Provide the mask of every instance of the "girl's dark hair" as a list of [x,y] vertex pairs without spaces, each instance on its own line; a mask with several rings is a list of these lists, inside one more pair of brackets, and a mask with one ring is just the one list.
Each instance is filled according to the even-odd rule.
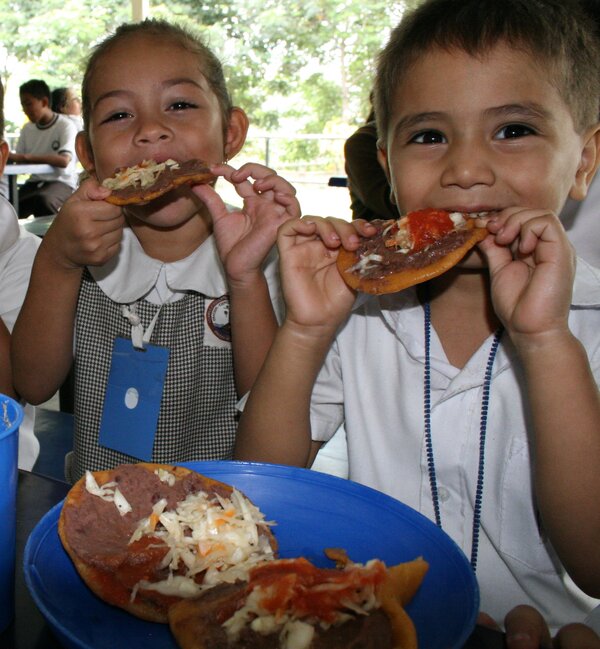
[[51,94],[51,107],[54,112],[59,113],[63,113],[66,104],[68,88],[66,87],[61,87],[53,90]]
[[220,104],[223,120],[223,128],[226,130],[233,104],[225,80],[222,64],[212,51],[200,38],[187,28],[160,19],[147,19],[141,22],[121,24],[114,33],[94,47],[87,63],[82,83],[82,112],[84,123],[84,131],[89,132],[91,108],[90,97],[90,84],[97,65],[101,58],[115,46],[126,40],[131,36],[144,35],[156,37],[162,41],[169,40],[184,49],[198,56],[201,63],[203,73],[211,89],[215,94]]
[[397,91],[406,73],[419,57],[433,49],[461,50],[472,56],[483,55],[501,42],[528,54],[548,70],[553,83],[570,109],[576,129],[580,132],[598,121],[600,102],[600,52],[593,25],[576,0],[428,0],[406,16],[393,31],[387,44],[379,56],[374,89],[374,105],[380,138],[386,138]]

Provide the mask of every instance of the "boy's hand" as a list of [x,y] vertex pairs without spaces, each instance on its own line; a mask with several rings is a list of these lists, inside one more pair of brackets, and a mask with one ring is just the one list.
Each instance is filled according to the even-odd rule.
[[563,334],[568,331],[567,321],[575,272],[575,258],[573,249],[556,215],[548,211],[522,208],[510,208],[487,220],[487,228],[493,236],[488,237],[479,245],[489,264],[491,283],[491,292],[495,310],[515,342],[542,340],[549,334],[558,333]]
[[328,329],[335,328],[343,321],[354,301],[354,293],[346,284],[340,275],[336,265],[336,261],[340,245],[352,251],[359,245],[359,234],[372,234],[375,228],[364,221],[356,221],[349,223],[340,219],[315,217],[309,216],[286,223],[279,231],[278,242],[281,259],[281,269],[283,290],[287,308],[286,317],[287,321],[301,326],[321,326]]
[[103,201],[111,190],[101,187],[95,179],[91,178],[84,181],[81,185],[63,205],[44,238],[43,247],[57,265],[67,270],[79,269],[87,265],[96,266],[104,264],[117,253],[120,247],[125,220],[121,208]]
[[[541,614],[532,606],[520,605],[512,609],[505,617],[505,643],[506,649],[553,649],[600,649],[600,637],[589,627],[580,623],[569,624],[561,628],[552,640],[547,624]],[[477,623],[494,628],[498,628],[490,617],[481,613]]]
[[239,196],[243,198],[244,204],[241,210],[229,212],[222,200],[212,187],[205,185],[194,186],[193,190],[207,206],[212,216],[217,247],[229,280],[242,283],[246,280],[252,280],[261,269],[264,260],[275,243],[279,226],[288,220],[300,217],[300,206],[295,196],[296,192],[292,185],[269,168],[259,164],[249,163],[236,170],[228,165],[215,165],[210,169],[215,174],[223,177],[233,184]]

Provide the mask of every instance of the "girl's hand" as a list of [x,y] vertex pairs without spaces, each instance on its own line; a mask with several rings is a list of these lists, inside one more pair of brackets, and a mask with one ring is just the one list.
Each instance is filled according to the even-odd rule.
[[264,260],[276,241],[278,227],[286,221],[300,216],[300,206],[295,196],[296,192],[293,186],[269,168],[255,163],[247,163],[237,170],[227,164],[211,166],[212,172],[223,177],[233,184],[239,196],[245,200],[242,210],[229,212],[224,203],[212,187],[205,185],[195,186],[193,190],[207,206],[212,216],[214,232],[218,250],[229,280],[241,282],[256,275],[261,269]]
[[552,333],[564,333],[568,331],[567,321],[575,272],[575,257],[573,249],[556,215],[548,211],[524,208],[510,208],[487,220],[487,227],[491,234],[479,245],[487,259],[490,271],[492,299],[496,313],[515,342],[534,341]]
[[278,242],[281,260],[281,272],[284,297],[286,302],[286,320],[301,326],[322,326],[328,328],[336,328],[343,321],[354,301],[354,293],[343,280],[336,266],[336,260],[341,246],[353,251],[359,244],[359,233],[368,235],[375,231],[374,227],[363,221],[355,221],[351,223],[338,219],[307,216],[303,218],[290,221],[280,228]]
[[81,268],[87,265],[96,266],[104,264],[117,253],[120,247],[125,220],[120,207],[106,203],[103,199],[110,194],[110,190],[101,187],[95,179],[91,178],[84,181],[81,185],[63,205],[45,236],[42,244],[47,254],[51,255],[56,264],[68,270]]

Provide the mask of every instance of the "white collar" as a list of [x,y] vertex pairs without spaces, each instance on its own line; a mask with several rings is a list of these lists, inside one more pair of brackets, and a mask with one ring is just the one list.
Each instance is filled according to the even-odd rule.
[[148,256],[144,251],[139,241],[131,229],[125,227],[119,253],[102,267],[87,266],[89,271],[103,292],[112,300],[118,303],[129,304],[145,297],[155,285],[164,267],[168,287],[174,292],[194,291],[210,297],[219,297],[227,293],[227,286],[225,274],[217,252],[214,237],[210,236],[188,257],[169,264]]
[[5,252],[13,246],[19,238],[20,232],[18,217],[13,207],[4,197],[0,196],[0,253]]
[[576,262],[577,263],[575,281],[573,291],[572,306],[577,307],[600,307],[600,269],[593,266],[578,256]]
[[[381,315],[389,328],[396,333],[401,340],[409,341],[413,339],[414,332],[419,330],[423,319],[422,308],[417,296],[415,287],[393,294],[374,297],[378,301]],[[575,276],[571,306],[575,308],[595,308],[600,307],[600,270],[578,257]],[[418,342],[419,350],[422,345],[422,337],[418,336],[414,339]],[[500,351],[499,362],[502,357],[502,349]]]

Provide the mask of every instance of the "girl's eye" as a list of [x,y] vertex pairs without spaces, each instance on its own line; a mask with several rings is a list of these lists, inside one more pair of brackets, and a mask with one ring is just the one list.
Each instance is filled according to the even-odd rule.
[[535,134],[534,129],[528,126],[521,124],[510,124],[503,127],[497,132],[496,137],[498,139],[508,139],[519,138]]
[[120,111],[114,113],[110,115],[105,119],[101,122],[104,123],[124,119],[130,116],[130,114],[124,111]]
[[438,144],[446,142],[445,136],[441,132],[432,130],[420,132],[411,137],[410,142],[420,144]]

